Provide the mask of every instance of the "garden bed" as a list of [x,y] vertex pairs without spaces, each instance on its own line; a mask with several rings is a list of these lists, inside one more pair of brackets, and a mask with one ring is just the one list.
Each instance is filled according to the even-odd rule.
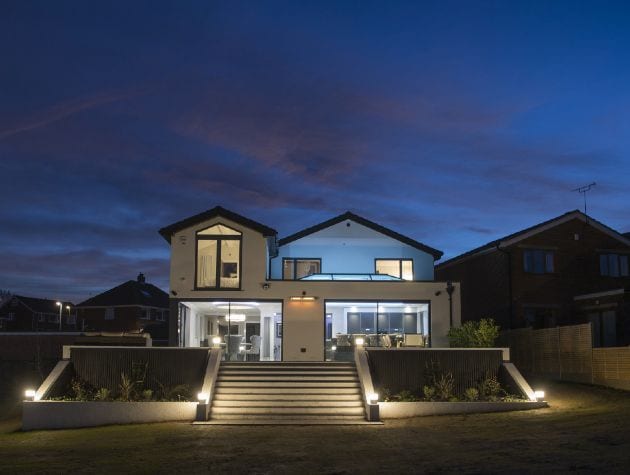
[[522,410],[543,408],[548,406],[546,402],[526,401],[515,401],[507,402],[501,401],[493,402],[489,401],[461,402],[437,402],[422,401],[418,402],[379,402],[380,417],[384,419],[393,419],[423,416],[455,414],[483,413]]
[[107,402],[85,401],[56,401],[43,400],[39,401],[25,401],[23,405],[22,430],[73,428],[117,424],[141,423],[175,421],[191,421],[195,419],[198,402],[121,402],[117,401]]

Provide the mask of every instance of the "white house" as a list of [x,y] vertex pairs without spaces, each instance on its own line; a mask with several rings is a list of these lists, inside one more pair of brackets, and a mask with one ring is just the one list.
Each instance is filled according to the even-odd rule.
[[460,295],[458,283],[434,282],[433,277],[434,261],[441,257],[441,252],[349,212],[279,240],[275,230],[223,208],[216,207],[161,229],[160,234],[171,244],[170,296],[171,302],[170,345],[183,347],[224,346],[227,359],[265,361],[314,361],[347,359],[357,341],[369,346],[426,345],[436,347],[446,346],[449,327],[460,323]]

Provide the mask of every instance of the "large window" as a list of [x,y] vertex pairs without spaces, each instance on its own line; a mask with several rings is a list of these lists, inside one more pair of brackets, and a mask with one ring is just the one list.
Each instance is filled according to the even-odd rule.
[[385,274],[405,280],[413,280],[413,259],[375,259],[375,270],[376,274]]
[[241,284],[240,273],[241,261],[241,243],[242,237],[241,233],[222,224],[218,224],[197,232],[197,253],[196,288],[203,288],[239,289]]
[[604,276],[619,277],[625,277],[629,276],[629,262],[628,255],[610,254],[600,254],[600,275]]
[[319,274],[321,271],[321,259],[317,258],[283,258],[283,280],[295,280],[315,274]]
[[554,273],[554,252],[548,250],[528,249],[523,251],[523,266],[525,272],[537,274]]

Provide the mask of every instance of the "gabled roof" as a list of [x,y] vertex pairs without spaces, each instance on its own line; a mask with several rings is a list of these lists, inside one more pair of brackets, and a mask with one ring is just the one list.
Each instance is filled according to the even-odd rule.
[[99,307],[122,306],[140,306],[164,308],[169,308],[169,298],[167,293],[152,284],[135,280],[130,280],[118,286],[86,300],[77,305],[77,307]]
[[443,255],[443,252],[428,246],[415,240],[405,236],[387,228],[348,211],[338,216],[303,230],[279,240],[279,246],[285,245],[309,235],[317,232],[347,220],[350,220],[376,231],[410,246],[423,251],[432,255],[436,261]]
[[[12,295],[9,299],[4,302],[3,305],[11,305],[10,302],[15,299],[19,301],[34,313],[45,313],[54,314],[59,312],[59,306],[57,306],[58,300],[45,299],[21,296],[19,295]],[[73,302],[62,302],[64,308],[69,305],[69,306],[74,307]]]
[[589,216],[578,210],[574,210],[551,219],[495,240],[438,264],[437,269],[443,268],[471,257],[494,249],[507,247],[541,232],[562,224],[574,219],[578,219],[590,225],[629,246],[630,246],[630,238],[618,232]]
[[220,216],[242,225],[260,233],[265,237],[277,235],[277,231],[269,227],[226,209],[220,206],[216,207],[182,220],[160,229],[159,232],[170,244],[172,235],[177,232],[213,218]]

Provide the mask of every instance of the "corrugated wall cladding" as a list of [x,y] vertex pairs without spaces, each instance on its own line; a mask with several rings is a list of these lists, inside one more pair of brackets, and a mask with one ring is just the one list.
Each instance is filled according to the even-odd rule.
[[406,389],[413,391],[420,392],[424,385],[430,385],[430,379],[431,373],[438,374],[453,373],[455,385],[455,393],[461,395],[468,387],[475,387],[489,375],[499,377],[499,369],[502,363],[502,351],[494,349],[482,350],[442,350],[432,349],[430,350],[406,350],[402,351],[368,350],[371,373],[376,387],[382,393],[385,388],[394,394]]
[[71,348],[71,361],[76,375],[96,388],[107,388],[113,391],[117,391],[123,373],[130,377],[146,368],[145,382],[144,386],[155,391],[159,390],[161,385],[165,387],[170,387],[182,384],[187,384],[195,391],[199,390],[202,384],[209,350],[200,348],[106,348]]

